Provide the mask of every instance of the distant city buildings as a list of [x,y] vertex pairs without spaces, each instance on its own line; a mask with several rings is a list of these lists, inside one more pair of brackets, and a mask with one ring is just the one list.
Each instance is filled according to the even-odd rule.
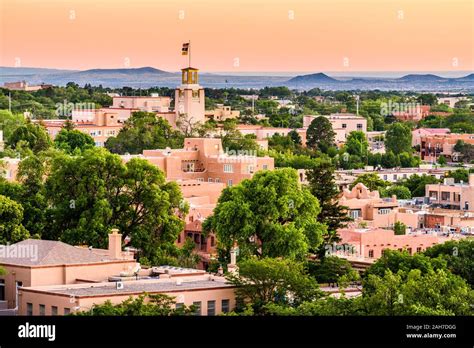
[[30,86],[28,82],[24,81],[20,81],[16,82],[5,82],[3,88],[16,91],[35,91],[52,87],[52,85],[50,84],[32,85]]
[[[367,134],[367,119],[361,116],[358,116],[354,114],[344,113],[336,113],[323,117],[326,117],[330,122],[334,131],[336,134],[335,139],[337,143],[345,143],[346,139],[351,131],[361,131]],[[310,126],[311,122],[319,116],[309,115],[303,116],[303,128],[307,129]]]
[[446,178],[442,184],[432,184],[426,185],[426,192],[425,196],[428,198],[431,205],[451,209],[455,209],[474,212],[474,174],[470,174],[469,179],[467,183],[455,183],[453,178]]

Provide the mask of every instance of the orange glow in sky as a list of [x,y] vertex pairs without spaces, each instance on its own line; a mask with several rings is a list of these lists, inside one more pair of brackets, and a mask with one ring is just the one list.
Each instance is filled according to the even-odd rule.
[[169,71],[177,71],[188,62],[180,53],[181,44],[191,39],[192,65],[206,71],[246,72],[251,71],[474,71],[474,0],[218,0],[0,0],[0,66],[15,66],[81,69],[137,67],[150,66]]

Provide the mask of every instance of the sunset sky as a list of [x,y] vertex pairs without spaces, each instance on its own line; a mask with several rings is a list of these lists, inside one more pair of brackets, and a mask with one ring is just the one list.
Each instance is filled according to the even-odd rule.
[[206,71],[246,72],[251,71],[454,71],[474,71],[474,0],[292,0],[91,0],[0,0],[0,66],[44,67],[77,69],[139,67],[148,66],[175,72],[188,63],[180,54],[182,43],[191,39],[192,51],[192,65]]

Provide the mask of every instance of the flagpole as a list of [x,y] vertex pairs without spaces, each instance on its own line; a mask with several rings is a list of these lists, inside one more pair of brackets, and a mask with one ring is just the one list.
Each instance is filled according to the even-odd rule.
[[190,68],[191,66],[191,44],[190,39],[188,43],[189,45],[188,51],[189,49],[188,62]]

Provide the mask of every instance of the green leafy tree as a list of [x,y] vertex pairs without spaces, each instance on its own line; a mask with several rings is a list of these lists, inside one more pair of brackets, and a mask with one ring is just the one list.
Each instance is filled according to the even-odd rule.
[[117,227],[125,237],[131,237],[131,244],[143,251],[142,255],[152,259],[157,256],[161,249],[172,246],[185,225],[176,213],[187,211],[187,205],[183,203],[181,193],[176,182],[166,182],[164,175],[160,170],[145,160],[135,158],[124,164],[119,156],[111,154],[104,149],[94,148],[83,152],[82,155],[73,157],[65,155],[54,158],[49,176],[46,181],[46,191],[52,207],[49,211],[49,225],[44,234],[47,239],[60,239],[72,245],[84,244],[104,248],[107,244],[108,234],[111,228]]
[[388,127],[385,137],[385,144],[387,151],[392,151],[395,155],[404,152],[412,153],[412,135],[410,127],[404,123],[397,122]]
[[91,136],[80,131],[79,130],[63,128],[56,136],[54,142],[56,147],[68,153],[73,153],[77,149],[80,151],[90,148],[94,147],[95,143]]
[[363,131],[353,131],[348,134],[345,146],[346,150],[349,154],[358,156],[362,158],[366,158],[368,153],[368,148],[369,144]]
[[444,260],[446,260],[448,269],[454,274],[461,276],[463,278],[472,286],[474,285],[474,240],[470,239],[464,239],[457,241],[448,241],[444,243],[435,245],[427,249],[424,253],[427,256],[431,258],[436,258],[440,257]]
[[14,201],[7,197],[0,195],[0,244],[15,243],[29,238],[30,236],[29,232],[26,229],[21,223],[23,218],[23,207],[18,203]]
[[204,231],[208,232],[212,231],[216,233],[221,254],[227,256],[234,242],[237,241],[240,251],[240,258],[244,259],[254,255],[261,257],[286,257],[298,259],[305,259],[310,251],[314,250],[322,243],[322,236],[325,232],[326,227],[317,221],[317,217],[320,212],[320,207],[317,199],[308,190],[299,184],[296,171],[292,169],[281,169],[273,171],[261,171],[256,173],[252,179],[243,180],[240,184],[225,189],[222,193],[214,210],[214,214],[206,219],[203,225]]
[[399,271],[396,275],[388,269],[382,277],[371,274],[364,283],[363,302],[366,312],[371,315],[473,315],[471,304],[474,299],[474,292],[463,279],[443,269],[430,270],[425,273],[418,269],[414,269],[408,272]]
[[97,305],[95,304],[90,308],[76,312],[74,315],[81,316],[171,316],[192,315],[194,312],[194,308],[183,306],[176,308],[174,298],[163,294],[144,294],[135,298],[131,297],[119,304],[114,304],[109,300],[102,304]]
[[394,231],[395,235],[404,235],[406,234],[406,230],[407,226],[402,222],[398,221],[396,221],[394,225]]
[[167,147],[174,148],[181,148],[183,145],[183,135],[178,131],[173,130],[167,121],[161,117],[157,117],[154,113],[143,112],[134,112],[131,117],[127,120],[117,136],[109,138],[105,143],[105,147],[113,153],[126,154],[124,153],[139,154],[148,149],[163,149]]
[[335,141],[335,133],[330,122],[327,118],[323,116],[319,116],[313,120],[308,128],[307,133],[307,139],[306,144],[308,148],[325,152],[334,145]]
[[20,126],[15,129],[7,140],[7,144],[13,149],[19,149],[21,145],[26,147],[35,153],[46,150],[53,144],[49,136],[44,127],[40,124],[34,124],[29,122],[25,124]]
[[424,174],[420,176],[415,174],[406,179],[404,179],[398,184],[407,187],[410,191],[412,197],[421,197],[425,196],[425,186],[428,184],[436,184],[440,182],[440,180],[432,176]]
[[438,161],[437,161],[440,166],[442,167],[446,166],[447,162],[446,158],[442,155],[438,157]]
[[411,197],[411,193],[409,189],[407,187],[399,185],[393,185],[389,187],[381,190],[381,193],[383,197],[391,197],[394,195],[399,199],[410,199]]
[[358,279],[358,273],[352,267],[349,261],[345,259],[335,256],[326,256],[318,262],[314,261],[308,262],[309,266],[309,271],[312,276],[320,283],[338,283],[341,278],[345,276],[351,280],[355,280]]
[[229,282],[237,287],[235,290],[236,298],[238,303],[250,302],[253,308],[255,314],[263,314],[265,305],[269,303],[282,304],[296,306],[305,301],[310,301],[322,296],[315,280],[306,274],[302,264],[288,259],[281,259],[265,258],[261,259],[251,258],[238,263],[239,270],[238,274],[228,274],[227,278]]

